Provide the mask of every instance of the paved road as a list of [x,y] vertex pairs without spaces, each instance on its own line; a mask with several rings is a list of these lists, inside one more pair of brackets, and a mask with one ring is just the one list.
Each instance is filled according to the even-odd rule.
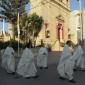
[[38,74],[40,75],[38,79],[25,79],[21,77],[19,78],[15,78],[15,75],[13,75],[7,74],[5,70],[0,67],[0,85],[85,85],[85,72],[78,71],[73,74],[75,74],[74,77],[77,82],[75,83],[77,84],[72,84],[67,81],[69,80],[65,80],[65,81],[59,79],[58,77],[59,77],[56,69],[56,65],[59,59],[60,54],[57,52],[58,53],[54,52],[50,52],[52,53],[49,53],[48,64],[48,69],[44,69],[40,70],[42,69],[36,69],[38,70]]

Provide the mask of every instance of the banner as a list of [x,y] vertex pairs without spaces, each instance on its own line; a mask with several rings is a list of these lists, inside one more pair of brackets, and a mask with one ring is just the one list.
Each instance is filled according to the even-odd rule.
[[4,25],[5,27],[5,22],[3,18],[3,33],[5,36],[5,30]]
[[17,22],[17,26],[18,36],[20,34],[20,30],[19,23],[19,14],[18,12]]

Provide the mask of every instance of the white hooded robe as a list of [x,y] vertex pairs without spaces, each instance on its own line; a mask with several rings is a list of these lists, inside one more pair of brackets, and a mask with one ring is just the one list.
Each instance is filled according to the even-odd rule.
[[84,54],[82,47],[79,45],[76,49],[74,53],[73,58],[75,61],[75,66],[80,68],[83,69],[85,68],[84,63],[85,65],[84,61],[85,63],[85,57],[84,59],[83,52]]
[[2,57],[2,67],[5,68],[8,73],[12,73],[15,72],[15,64],[14,51],[12,47],[7,47],[4,52],[3,56]]
[[0,52],[1,57],[4,53],[5,49],[2,49]]
[[2,49],[0,52],[1,60],[3,60],[3,56],[5,49]]
[[69,45],[65,45],[64,48],[64,49],[61,56],[57,69],[60,76],[64,78],[68,78],[69,80],[73,79],[73,72],[74,60],[73,62],[71,55],[72,57],[72,55],[68,46]]
[[23,52],[20,60],[17,68],[17,73],[22,76],[25,77],[32,77],[36,76],[36,72],[37,72],[34,62],[34,56],[31,50],[27,48],[25,48],[25,50]]
[[47,63],[48,53],[47,49],[45,47],[41,47],[38,54],[37,59],[37,66],[40,67],[47,67]]

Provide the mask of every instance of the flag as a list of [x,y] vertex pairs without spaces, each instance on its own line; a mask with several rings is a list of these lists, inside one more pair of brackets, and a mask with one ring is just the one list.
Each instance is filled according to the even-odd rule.
[[3,20],[3,33],[5,36],[4,24],[5,26],[4,18]]
[[17,21],[17,26],[18,36],[20,33],[19,22],[19,14],[18,12]]

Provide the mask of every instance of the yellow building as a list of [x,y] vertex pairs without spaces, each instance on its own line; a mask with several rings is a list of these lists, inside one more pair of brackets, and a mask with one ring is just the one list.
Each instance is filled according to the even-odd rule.
[[[30,13],[37,13],[38,15],[43,17],[44,21],[43,27],[37,39],[37,44],[39,44],[42,38],[45,44],[50,44],[52,45],[52,49],[55,50],[60,50],[59,40],[60,42],[64,42],[68,40],[68,30],[69,26],[68,22],[69,23],[70,7],[70,0],[30,0],[31,8]],[[46,36],[46,32],[47,34],[50,36]]]

